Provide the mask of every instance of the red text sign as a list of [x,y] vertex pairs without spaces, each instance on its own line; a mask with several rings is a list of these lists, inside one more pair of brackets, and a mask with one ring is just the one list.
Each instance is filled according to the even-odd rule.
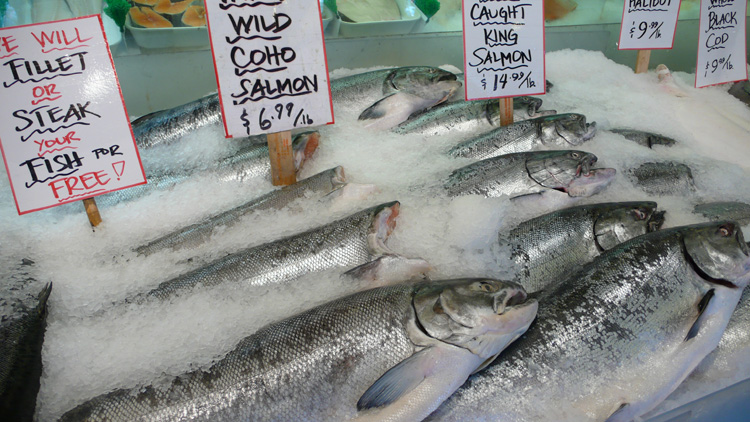
[[0,110],[0,145],[19,214],[23,214],[141,184],[146,183],[99,15],[75,19],[0,29]]

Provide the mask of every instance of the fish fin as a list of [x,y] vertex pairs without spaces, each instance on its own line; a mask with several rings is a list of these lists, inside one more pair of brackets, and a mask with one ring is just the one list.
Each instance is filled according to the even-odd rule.
[[492,356],[487,359],[481,364],[476,368],[472,374],[479,372],[488,366],[494,361],[495,361],[500,354],[500,353],[497,354]]
[[373,384],[361,397],[357,403],[357,407],[358,411],[374,408],[387,406],[414,389],[427,378],[427,374],[423,367],[430,367],[434,362],[428,352],[432,348],[427,348],[416,353],[390,369]]
[[366,109],[359,115],[358,120],[375,120],[384,117],[387,113],[387,109],[385,105],[389,98],[396,94],[391,94],[379,100]]
[[535,192],[533,193],[529,193],[515,196],[510,198],[511,201],[518,200],[522,200],[534,198],[539,198],[543,196],[543,192]]
[[613,422],[618,419],[618,415],[622,414],[625,409],[631,405],[628,403],[621,403],[617,409],[604,421],[607,422]]
[[382,286],[397,282],[416,281],[426,279],[431,267],[426,261],[420,258],[409,258],[396,254],[387,254],[378,257],[371,261],[349,270],[341,275],[351,277],[357,280],[363,280],[368,282],[375,286]]
[[364,280],[373,281],[377,278],[377,274],[380,267],[383,256],[382,256],[366,263],[353,268],[349,270],[341,275],[351,277],[355,279],[360,279]]
[[698,333],[705,320],[705,311],[714,295],[714,289],[710,289],[703,297],[699,303],[698,306],[699,315],[693,325],[692,325],[685,338],[685,341],[688,341],[697,336]]

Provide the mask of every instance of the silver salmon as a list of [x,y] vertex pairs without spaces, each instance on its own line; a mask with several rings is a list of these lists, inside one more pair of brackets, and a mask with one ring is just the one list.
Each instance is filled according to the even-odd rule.
[[352,75],[332,80],[331,85],[331,90],[334,106],[340,109],[355,110],[359,113],[385,97],[397,93],[415,94],[429,87],[445,82],[456,82],[456,75],[452,73],[438,68],[425,66],[410,66],[372,71]]
[[207,241],[217,227],[229,228],[240,221],[242,217],[257,211],[282,208],[297,199],[313,194],[320,196],[326,195],[344,186],[346,182],[343,168],[339,166],[317,174],[294,184],[270,192],[227,211],[205,219],[198,223],[174,231],[151,241],[135,249],[138,254],[147,256],[166,249],[175,250],[185,248],[193,248]]
[[[222,181],[243,181],[255,178],[265,177],[270,178],[271,170],[268,150],[268,146],[264,144],[255,144],[242,149],[237,154],[219,161],[214,167],[199,171],[182,172],[149,176],[146,184],[97,196],[96,200],[98,206],[108,206],[139,198],[153,192],[167,189],[194,177],[215,177]],[[317,148],[319,140],[319,132],[305,132],[296,136],[292,143],[295,167],[299,173],[305,161],[311,157]]]
[[40,378],[42,374],[42,349],[46,327],[47,303],[52,287],[51,282],[38,289],[39,284],[31,273],[32,261],[22,259],[20,263],[4,262],[2,266],[3,273],[0,294],[0,420],[7,421],[32,422],[34,417],[37,396],[40,386]]
[[360,421],[420,421],[463,383],[468,376],[489,361],[526,330],[536,314],[537,304],[517,284],[489,279],[459,279],[375,288],[338,299],[265,327],[241,341],[235,348],[208,369],[194,371],[175,378],[168,385],[119,390],[91,399],[63,415],[60,421],[167,421],[180,420],[207,421],[325,421],[355,418]]
[[551,191],[561,191],[572,197],[581,197],[594,195],[604,189],[614,178],[616,171],[610,168],[594,169],[597,158],[594,154],[579,151],[562,150],[558,151],[540,151],[508,154],[480,161],[454,171],[445,183],[444,188],[450,196],[477,194],[487,197],[497,197],[506,195],[512,198]]
[[718,202],[714,202],[698,204],[694,206],[694,213],[703,215],[705,217],[712,220],[731,220],[736,221],[743,226],[750,224],[750,204],[736,201],[722,201]]
[[548,213],[521,223],[507,233],[500,233],[500,244],[510,246],[512,260],[515,264],[516,281],[530,293],[546,289],[565,279],[568,275],[604,252],[623,242],[646,233],[658,230],[664,222],[664,212],[658,212],[656,202],[638,202],[604,203],[576,206]]
[[495,364],[476,374],[438,409],[431,420],[556,421],[630,421],[651,409],[673,391],[718,343],[743,290],[750,280],[750,252],[735,222],[720,222],[666,229],[637,237],[608,251],[539,298],[542,304],[536,321],[525,334],[505,351]]
[[[138,303],[151,299],[164,300],[199,286],[212,286],[229,283],[238,283],[248,290],[265,286],[282,284],[311,272],[322,271],[339,267],[343,270],[365,264],[382,255],[393,254],[387,247],[385,242],[395,226],[400,206],[398,202],[390,202],[369,208],[323,226],[271,242],[239,251],[160,284],[148,292],[125,301]],[[419,270],[428,266],[422,260],[415,260]]]
[[[456,77],[453,73],[432,67],[421,66],[394,68],[362,73],[330,81],[333,105],[345,109],[355,109],[360,112],[386,96],[398,92],[413,94],[430,85],[454,81],[452,85],[456,84]],[[218,129],[221,124],[221,107],[217,94],[212,94],[176,107],[147,114],[131,122],[137,145],[141,149],[177,142],[187,134],[205,126],[214,126]],[[260,135],[231,141],[235,144],[263,143],[266,136]]]
[[586,117],[580,114],[574,114],[570,113],[540,117],[515,123],[495,129],[456,146],[449,150],[448,154],[455,157],[462,157],[480,159],[486,159],[506,154],[559,147],[568,148],[572,146],[577,146],[592,138],[596,132],[596,122],[586,123]]
[[359,115],[358,120],[362,122],[364,127],[379,130],[389,129],[405,121],[412,115],[444,102],[461,87],[461,83],[456,81],[454,75],[449,75],[436,77],[432,75],[426,78],[415,78],[414,84],[407,89],[400,90],[379,100],[367,108]]
[[[499,101],[494,99],[492,100],[466,101],[455,101],[446,103],[414,115],[404,122],[393,128],[394,132],[403,134],[414,133],[429,136],[444,135],[457,132],[478,133],[487,132],[500,126]],[[555,114],[555,111],[539,111],[543,100],[533,97],[515,97],[513,101],[514,109],[514,119],[519,121],[551,114]]]

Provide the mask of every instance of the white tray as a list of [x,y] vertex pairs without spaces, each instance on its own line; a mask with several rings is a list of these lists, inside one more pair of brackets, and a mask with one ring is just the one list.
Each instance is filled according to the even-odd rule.
[[401,13],[402,20],[388,21],[362,22],[355,23],[340,21],[339,35],[343,37],[360,37],[386,35],[406,34],[411,32],[416,28],[422,28],[424,16],[419,9],[409,0],[395,0]]
[[134,27],[129,15],[127,15],[125,26],[131,33],[136,42],[141,48],[150,49],[194,49],[207,48],[209,44],[208,30],[206,26],[198,27],[145,28]]

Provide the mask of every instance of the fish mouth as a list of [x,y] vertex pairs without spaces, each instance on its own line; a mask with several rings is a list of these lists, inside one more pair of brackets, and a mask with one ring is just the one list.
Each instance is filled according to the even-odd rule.
[[654,232],[659,230],[662,226],[665,221],[665,215],[666,211],[654,211],[651,215],[647,222],[647,232]]
[[616,170],[612,168],[604,168],[592,169],[584,168],[585,171],[581,170],[575,179],[572,180],[567,187],[561,187],[556,190],[567,193],[570,197],[586,197],[594,195],[602,191],[613,181],[616,174]]
[[507,295],[501,299],[500,297],[496,297],[493,306],[493,310],[497,315],[501,315],[505,313],[509,310],[515,308],[520,308],[528,305],[527,298],[528,300],[528,295],[523,289],[518,289],[511,294]]
[[383,204],[377,207],[375,211],[373,224],[368,235],[368,244],[371,254],[376,256],[383,255],[397,255],[386,246],[385,242],[395,228],[396,224],[396,220],[400,211],[400,204],[397,200],[389,203]]
[[586,123],[586,131],[582,137],[582,141],[587,141],[594,137],[596,133],[597,129],[597,125],[596,122]]
[[589,176],[592,166],[599,160],[596,156],[592,154],[587,154],[581,161],[576,171],[576,177],[580,177],[581,175],[585,176]]
[[597,129],[596,122],[586,123],[585,120],[585,116],[581,115],[572,115],[579,117],[574,120],[574,127],[569,130],[565,127],[565,123],[561,122],[555,125],[556,133],[561,137],[569,144],[573,146],[577,146],[589,140],[595,136]]

